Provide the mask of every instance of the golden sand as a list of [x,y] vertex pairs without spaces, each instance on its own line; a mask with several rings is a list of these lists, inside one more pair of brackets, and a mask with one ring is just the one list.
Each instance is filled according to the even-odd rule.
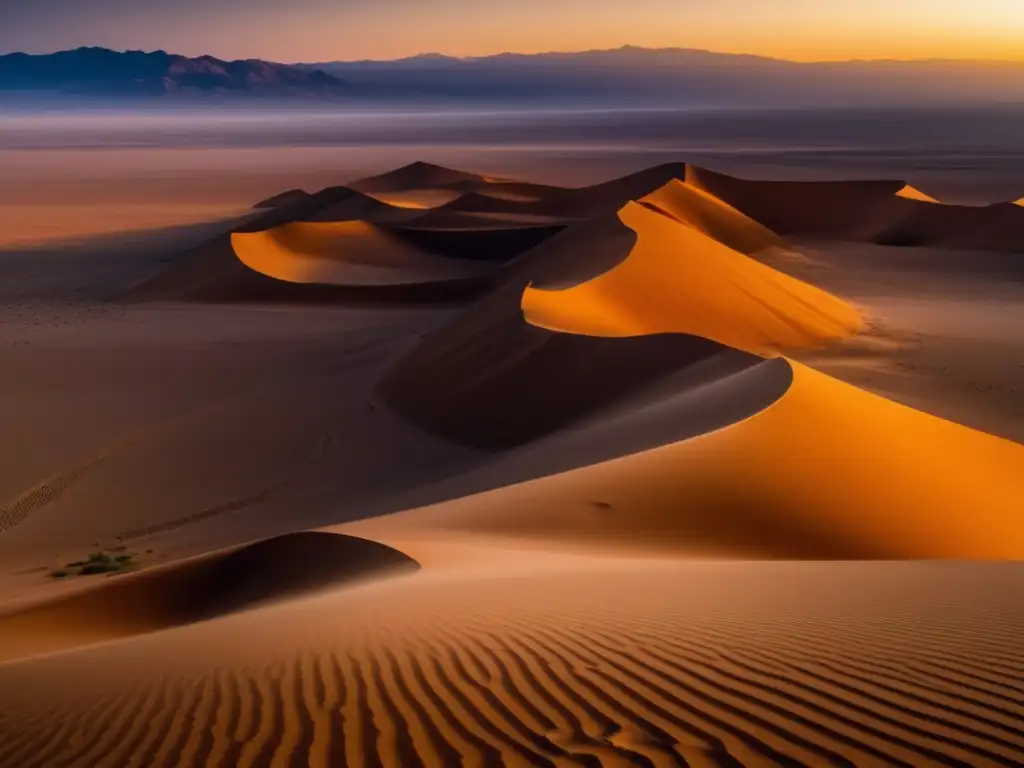
[[915,200],[922,202],[933,203],[937,203],[941,202],[910,185],[905,185],[900,191],[896,193],[898,197]]
[[[914,233],[959,238],[957,227],[1008,212],[963,212],[887,182],[808,186],[743,181],[681,166],[664,166],[586,189],[539,188],[419,163],[353,185],[382,199],[461,194],[491,184],[570,227],[531,250],[494,261],[497,289],[469,309],[266,306],[126,308],[113,319],[82,313],[41,331],[38,303],[0,315],[18,344],[2,344],[13,431],[30,438],[1,468],[0,550],[18,564],[0,583],[35,584],[0,612],[0,766],[7,768],[255,766],[569,766],[1022,765],[1024,570],[1013,564],[931,560],[1024,560],[1024,446],[900,405],[777,355],[850,337],[864,328],[860,313],[847,300],[767,266],[749,255],[787,246],[766,221],[860,237],[909,209]],[[466,236],[461,259],[442,256],[366,221],[311,222],[274,208],[264,227],[226,234],[167,269],[168,297],[206,298],[255,274],[266,284],[375,285],[412,281],[430,292],[438,277],[468,274],[511,233]],[[164,560],[137,573],[54,582],[37,565],[100,540]],[[972,262],[935,272],[947,288],[970,272]],[[1018,231],[1013,215],[1000,220],[1000,248]],[[392,378],[403,408],[378,386]],[[320,201],[349,199],[341,187]]]
[[598,336],[634,336],[661,333],[682,333],[705,337],[729,346],[759,354],[772,354],[781,349],[814,346],[854,333],[863,325],[859,312],[849,304],[814,287],[787,276],[733,250],[693,228],[636,204],[629,204],[619,214],[620,220],[637,234],[636,248],[618,266],[582,284],[559,290],[526,289],[521,303],[528,322],[557,331]]

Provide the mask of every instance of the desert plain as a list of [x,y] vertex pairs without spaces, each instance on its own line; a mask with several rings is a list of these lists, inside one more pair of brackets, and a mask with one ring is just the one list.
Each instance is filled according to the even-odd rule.
[[1024,763],[1024,570],[1024,425],[1024,207],[1008,198],[954,202],[913,179],[735,170],[677,160],[571,173],[514,152],[402,161],[357,173],[315,162],[261,159],[249,177],[212,168],[199,184],[165,154],[143,182],[112,178],[89,194],[102,154],[68,149],[7,154],[22,176],[4,189],[0,271],[0,767],[99,766],[1018,766]]

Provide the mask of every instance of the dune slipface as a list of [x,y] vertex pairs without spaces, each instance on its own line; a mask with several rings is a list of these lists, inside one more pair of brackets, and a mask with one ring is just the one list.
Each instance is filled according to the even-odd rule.
[[639,199],[640,204],[671,217],[734,250],[747,255],[774,248],[786,248],[786,242],[772,231],[705,191],[678,180],[673,180],[660,189]]
[[592,336],[623,337],[672,332],[690,334],[758,354],[770,354],[781,349],[813,346],[854,333],[863,325],[858,312],[848,304],[816,288],[779,273],[727,247],[698,230],[639,205],[630,204],[619,213],[620,220],[637,234],[637,244],[620,265],[575,286],[552,289],[527,288],[521,302],[526,321],[549,329]]

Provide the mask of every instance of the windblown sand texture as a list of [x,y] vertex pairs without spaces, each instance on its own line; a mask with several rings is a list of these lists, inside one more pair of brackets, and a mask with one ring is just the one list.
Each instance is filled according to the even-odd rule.
[[[16,434],[32,434],[47,413],[51,429],[0,468],[0,623],[0,767],[239,766],[1016,766],[1024,764],[1024,569],[1011,561],[1024,558],[1024,446],[859,388],[796,360],[880,343],[886,308],[813,283],[840,279],[797,243],[814,236],[853,241],[936,239],[914,281],[1004,291],[1017,285],[1014,247],[1024,230],[1012,204],[963,212],[900,182],[751,182],[675,163],[589,187],[566,189],[418,164],[314,194],[295,189],[261,202],[252,217],[166,263],[157,259],[118,303],[89,304],[69,327],[41,328],[4,316],[24,345],[0,345],[11,367],[4,414]],[[98,548],[133,553],[142,568],[121,575],[51,579],[46,572]],[[37,297],[24,313],[80,307],[32,272],[4,283]],[[94,291],[107,298],[126,269]],[[47,377],[60,350],[64,376]]]

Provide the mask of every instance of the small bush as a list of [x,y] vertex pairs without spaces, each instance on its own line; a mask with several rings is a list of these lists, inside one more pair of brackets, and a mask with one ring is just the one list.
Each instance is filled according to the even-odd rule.
[[98,551],[91,554],[84,560],[75,561],[67,564],[64,568],[50,574],[55,578],[65,578],[72,575],[84,576],[113,573],[127,569],[133,566],[134,555],[128,554],[113,556],[106,552]]

